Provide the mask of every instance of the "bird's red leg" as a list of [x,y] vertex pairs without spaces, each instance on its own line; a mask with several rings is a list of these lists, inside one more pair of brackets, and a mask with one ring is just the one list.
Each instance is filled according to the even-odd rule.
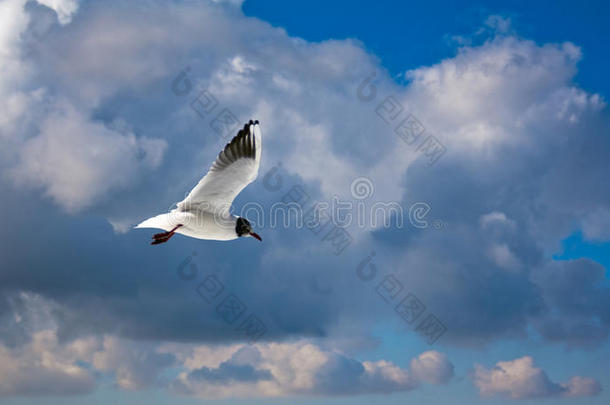
[[154,241],[150,243],[153,245],[164,243],[168,241],[175,233],[175,232],[178,228],[182,226],[182,224],[178,224],[178,225],[168,232],[159,233],[154,235],[153,237]]
[[179,224],[171,230],[172,231],[166,232],[158,233],[153,236],[154,239],[161,238],[165,238],[169,236],[171,235],[169,234],[174,234],[177,229],[183,225]]

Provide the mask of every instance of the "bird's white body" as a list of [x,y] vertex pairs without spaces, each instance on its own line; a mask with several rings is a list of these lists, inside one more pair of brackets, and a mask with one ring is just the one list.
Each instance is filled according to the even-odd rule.
[[231,240],[243,236],[252,236],[260,240],[259,236],[250,230],[250,225],[248,221],[230,214],[229,210],[233,200],[247,185],[256,179],[260,163],[262,147],[262,135],[258,122],[249,121],[220,153],[208,172],[191,191],[185,199],[177,204],[177,208],[167,213],[150,218],[137,225],[137,228],[153,228],[164,229],[165,233],[155,235],[153,244],[164,243],[175,233],[199,239],[218,240]]
[[162,229],[169,232],[178,225],[182,225],[175,232],[192,238],[223,241],[237,239],[236,228],[237,217],[232,215],[226,218],[221,217],[209,211],[203,210],[180,211],[178,208],[167,213],[159,215],[148,219],[137,226],[139,228],[153,228]]

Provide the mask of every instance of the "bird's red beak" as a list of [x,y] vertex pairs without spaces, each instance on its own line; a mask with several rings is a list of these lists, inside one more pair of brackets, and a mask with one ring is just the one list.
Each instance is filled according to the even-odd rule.
[[254,232],[250,232],[250,235],[260,241],[262,241],[262,239],[258,234]]

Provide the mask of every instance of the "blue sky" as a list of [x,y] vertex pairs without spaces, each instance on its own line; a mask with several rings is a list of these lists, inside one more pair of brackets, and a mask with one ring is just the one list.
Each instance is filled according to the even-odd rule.
[[572,1],[540,1],[533,4],[516,1],[460,2],[448,1],[400,2],[381,0],[372,5],[367,2],[336,1],[332,2],[318,1],[289,3],[256,1],[246,1],[242,6],[246,15],[260,18],[274,25],[286,29],[289,34],[312,41],[320,41],[331,38],[339,39],[354,38],[361,40],[370,51],[380,58],[382,65],[394,75],[398,75],[406,70],[436,63],[440,60],[454,55],[455,49],[449,38],[455,35],[471,35],[480,28],[481,21],[490,15],[497,14],[512,19],[513,28],[521,35],[540,43],[571,41],[578,44],[586,55],[580,63],[576,81],[584,88],[607,96],[610,84],[603,72],[608,69],[609,60],[599,49],[599,43],[608,40],[609,31],[606,23],[607,3],[600,1],[588,1],[575,7]]
[[[0,125],[3,208],[0,220],[11,233],[0,249],[5,263],[0,273],[0,397],[9,404],[238,403],[449,403],[530,404],[557,399],[565,403],[607,404],[610,319],[610,194],[606,188],[610,147],[608,107],[607,6],[601,2],[422,2],[416,5],[399,2],[154,1],[145,3],[5,0],[0,3]],[[299,187],[312,201],[330,201],[333,197],[370,211],[375,203],[392,203],[402,211],[388,225],[351,223],[347,228],[352,242],[341,252],[323,234],[253,220],[264,240],[204,241],[175,236],[167,245],[150,247],[150,230],[132,230],[133,224],[167,210],[196,183],[231,134],[215,131],[214,116],[224,108],[241,122],[259,118],[264,132],[264,152],[258,179],[235,200],[236,211],[255,203],[265,211]],[[242,319],[254,315],[267,329],[252,343],[210,303],[201,299],[201,283],[211,276],[224,286],[219,301],[233,294],[245,307]],[[410,297],[426,307],[415,322],[406,322],[397,311],[399,302]],[[423,318],[440,320],[444,330],[430,342],[417,328]],[[425,129],[421,137],[399,131],[401,121],[411,116]],[[218,103],[212,112],[197,112],[192,104],[206,95]],[[428,156],[420,140],[437,140],[444,153]],[[362,277],[362,270],[375,271],[371,280]],[[197,273],[192,280],[184,276],[184,268]]]

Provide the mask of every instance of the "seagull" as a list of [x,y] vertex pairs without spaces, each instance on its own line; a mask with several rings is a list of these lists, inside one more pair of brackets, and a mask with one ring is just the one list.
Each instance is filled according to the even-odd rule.
[[209,240],[231,240],[243,237],[253,237],[260,241],[261,237],[253,231],[250,223],[247,219],[230,214],[229,210],[234,199],[245,187],[257,178],[260,163],[262,146],[261,139],[262,135],[258,120],[254,121],[250,120],[225,147],[219,154],[207,173],[191,191],[183,201],[177,203],[176,208],[167,213],[150,218],[137,225],[136,228],[156,228],[166,231],[153,235],[152,246],[167,242],[176,233],[195,238]]

